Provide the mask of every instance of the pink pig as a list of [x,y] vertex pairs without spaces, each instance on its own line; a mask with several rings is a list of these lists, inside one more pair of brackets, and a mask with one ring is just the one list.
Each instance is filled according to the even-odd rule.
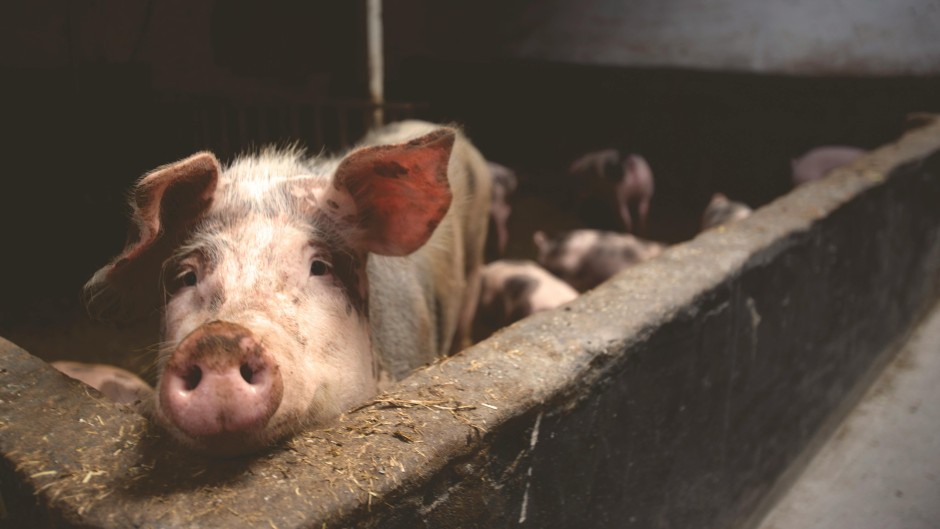
[[538,251],[537,261],[543,267],[575,288],[579,292],[590,290],[622,270],[658,255],[666,248],[663,244],[638,238],[630,234],[586,229],[581,229],[560,233],[551,238],[539,230],[533,234],[533,239]]
[[158,383],[148,411],[156,422],[182,443],[199,451],[228,456],[257,451],[309,425],[321,424],[375,395],[381,374],[397,378],[460,347],[469,334],[477,298],[490,193],[484,158],[458,130],[420,122],[403,122],[371,133],[359,147],[338,158],[306,157],[302,151],[269,149],[240,158],[224,169],[211,153],[203,152],[151,172],[138,182],[132,194],[133,234],[124,250],[86,284],[86,302],[93,315],[121,319],[164,309]]
[[593,196],[608,207],[615,209],[626,232],[645,231],[651,203],[655,188],[652,170],[646,160],[638,154],[629,154],[622,157],[616,149],[606,149],[586,154],[573,162],[567,170],[579,188],[577,202],[583,203]]
[[575,299],[578,295],[577,291],[532,261],[498,260],[488,264],[483,268],[481,290],[474,327],[474,341],[480,341],[500,329],[537,312],[551,309]]
[[701,229],[702,231],[735,221],[743,219],[751,215],[752,209],[744,203],[730,200],[727,196],[722,193],[714,193],[709,203],[703,212],[701,222]]
[[[650,205],[654,191],[653,174],[646,160],[640,155],[630,154],[622,161],[623,176],[616,184],[615,191],[619,212],[627,232],[633,232],[636,228],[641,232],[645,231]],[[633,210],[636,214],[637,224],[635,229],[633,222]]]
[[114,366],[102,364],[90,364],[68,361],[55,361],[50,364],[58,370],[71,378],[78,380],[98,390],[106,397],[111,400],[122,404],[135,405],[147,399],[152,397],[153,389],[143,380],[129,371]]
[[791,167],[792,173],[791,178],[793,185],[797,186],[820,179],[834,169],[849,163],[864,155],[866,151],[855,147],[845,146],[822,146],[810,150],[799,157],[791,160]]
[[492,199],[489,217],[489,232],[487,240],[487,255],[491,258],[496,258],[505,254],[509,238],[508,222],[512,209],[509,199],[518,186],[518,178],[513,170],[494,162],[488,162],[489,171],[492,177]]

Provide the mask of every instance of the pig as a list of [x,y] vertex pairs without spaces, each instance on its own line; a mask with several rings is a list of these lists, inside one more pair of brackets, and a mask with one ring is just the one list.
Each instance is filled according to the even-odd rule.
[[846,146],[822,146],[810,150],[799,157],[791,160],[791,181],[794,187],[823,178],[830,171],[851,162],[865,154],[864,150],[856,147]]
[[597,286],[615,274],[624,269],[659,255],[666,246],[660,243],[644,240],[629,234],[587,229],[580,229],[560,233],[551,239],[543,231],[536,231],[533,235],[533,240],[537,248],[537,263],[572,286],[579,292],[584,292]]
[[480,294],[474,326],[474,341],[480,341],[500,329],[537,312],[551,309],[573,300],[578,296],[578,292],[531,260],[498,260],[487,264],[483,269]]
[[51,362],[53,367],[69,377],[80,381],[96,389],[109,399],[122,404],[136,405],[152,397],[153,389],[150,385],[132,372],[114,366],[102,364],[91,364],[64,360]]
[[722,193],[714,193],[709,203],[703,212],[701,222],[701,231],[703,231],[725,224],[746,218],[752,213],[752,209],[744,203],[730,200],[727,196]]
[[573,162],[567,172],[579,186],[577,202],[579,209],[592,200],[600,201],[602,208],[615,211],[623,230],[630,232],[645,232],[651,202],[655,189],[652,170],[646,160],[638,154],[629,154],[622,157],[616,149],[604,149],[586,154]]
[[489,215],[489,221],[486,250],[486,255],[489,260],[497,259],[505,254],[509,238],[508,220],[512,210],[509,200],[511,196],[515,191],[518,185],[518,179],[514,171],[509,168],[491,161],[487,161],[489,172],[492,178],[491,208]]
[[90,279],[84,292],[89,313],[103,319],[125,320],[159,312],[162,318],[157,384],[146,414],[180,443],[198,452],[233,457],[262,450],[304,428],[320,425],[375,395],[381,378],[399,379],[416,367],[446,355],[468,339],[477,300],[491,190],[484,158],[459,129],[409,120],[374,130],[355,148],[339,157],[307,156],[299,148],[268,148],[238,158],[224,169],[213,154],[204,151],[146,174],[133,188],[131,232],[124,250]]
[[621,171],[621,157],[619,151],[611,148],[607,148],[587,153],[578,158],[569,165],[568,174],[574,178],[579,180],[588,181],[600,180],[605,181],[616,181],[622,176]]
[[[645,231],[651,202],[654,192],[654,183],[652,171],[645,159],[641,155],[631,154],[624,158],[622,163],[623,175],[615,187],[615,195],[620,216],[623,221],[625,230],[630,233],[637,229],[641,232]],[[634,210],[636,214],[637,224],[635,229],[632,219]]]

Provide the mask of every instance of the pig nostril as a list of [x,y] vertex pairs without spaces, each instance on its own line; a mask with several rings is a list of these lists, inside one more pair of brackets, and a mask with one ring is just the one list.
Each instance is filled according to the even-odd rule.
[[250,366],[246,364],[242,364],[240,368],[240,373],[242,377],[247,383],[251,384],[253,379],[254,373]]
[[202,377],[202,373],[201,369],[197,366],[191,366],[183,376],[184,385],[186,390],[191,391],[195,389],[199,384]]

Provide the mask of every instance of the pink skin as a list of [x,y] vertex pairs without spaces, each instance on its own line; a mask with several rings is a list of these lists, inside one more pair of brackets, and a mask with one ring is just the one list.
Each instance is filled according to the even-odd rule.
[[590,152],[580,157],[571,163],[568,169],[569,175],[580,180],[607,179],[619,177],[619,168],[621,160],[619,152],[615,149],[602,149],[602,150]]
[[[135,304],[160,302],[136,288],[151,283],[143,278],[162,269],[166,279],[163,348],[158,361],[161,373],[150,412],[156,422],[183,444],[212,455],[231,456],[256,451],[307,425],[323,423],[375,394],[379,375],[370,326],[368,255],[408,256],[424,246],[449,210],[448,162],[455,136],[450,129],[439,129],[406,143],[363,147],[340,159],[308,162],[293,152],[274,151],[237,161],[223,172],[212,154],[202,153],[150,173],[138,183],[133,201],[136,231],[124,252],[95,275],[86,287],[89,309],[100,313]],[[409,267],[407,260],[386,266]]]
[[500,328],[507,326],[532,314],[557,307],[576,298],[579,294],[574,289],[532,261],[497,260],[486,265],[483,269],[480,297],[474,328],[474,339],[478,341],[484,339]]
[[631,210],[636,210],[637,226],[637,231],[645,232],[650,205],[654,192],[654,182],[652,172],[644,157],[634,154],[630,154],[624,158],[622,163],[623,169],[623,177],[617,184],[615,190],[620,215],[627,232],[634,232]]
[[544,268],[567,283],[580,292],[585,292],[599,285],[617,273],[629,267],[657,256],[664,250],[665,246],[659,243],[640,239],[630,234],[585,229],[561,233],[551,238],[539,230],[532,236],[538,252],[537,262]]
[[701,222],[701,230],[704,231],[718,226],[736,221],[741,220],[751,215],[752,211],[750,207],[743,203],[730,200],[727,196],[722,193],[714,193],[709,203],[703,212]]
[[652,170],[646,160],[638,154],[631,154],[621,157],[616,149],[605,149],[589,153],[575,160],[568,169],[569,175],[577,181],[579,197],[578,202],[584,202],[588,197],[595,196],[615,207],[626,232],[645,231],[651,203],[654,192],[654,182]]
[[246,432],[262,428],[276,411],[281,402],[283,394],[283,382],[278,364],[248,329],[233,323],[214,321],[200,326],[181,341],[164,366],[159,389],[160,407],[174,425],[190,435],[205,439],[220,438],[213,445],[228,443],[227,432]]
[[57,361],[50,363],[53,367],[70,377],[80,381],[100,391],[106,397],[111,400],[122,404],[135,405],[152,396],[153,390],[145,381],[129,371],[113,366],[101,364],[90,364],[68,361]]
[[492,191],[492,200],[489,220],[492,243],[487,244],[492,248],[490,253],[494,256],[501,256],[505,254],[509,239],[508,222],[512,209],[509,203],[509,198],[517,187],[517,177],[511,169],[493,162],[487,162],[493,180]]
[[810,150],[798,158],[791,160],[791,180],[794,186],[802,185],[822,178],[834,169],[849,163],[864,155],[866,151],[855,147],[845,146],[822,146]]

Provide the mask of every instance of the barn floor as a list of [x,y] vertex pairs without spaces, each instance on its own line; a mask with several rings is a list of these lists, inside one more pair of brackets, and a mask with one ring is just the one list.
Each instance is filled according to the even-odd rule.
[[830,528],[875,529],[892,528],[923,529],[940,527],[940,305],[936,305],[912,337],[816,455],[792,487],[775,506],[759,527],[763,529]]

